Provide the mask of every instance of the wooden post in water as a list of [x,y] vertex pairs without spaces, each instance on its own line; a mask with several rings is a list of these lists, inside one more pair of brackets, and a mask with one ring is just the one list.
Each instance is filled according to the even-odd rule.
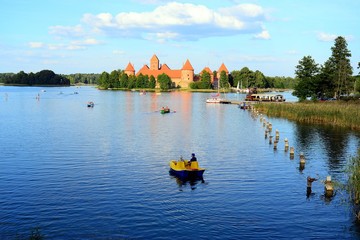
[[294,147],[290,147],[290,159],[294,159]]
[[303,152],[301,152],[300,155],[300,168],[302,171],[305,167],[305,158]]
[[272,125],[273,124],[269,123],[268,128],[271,133],[272,130]]
[[265,129],[265,139],[267,139],[268,135],[268,131],[269,130]]
[[278,141],[276,139],[274,142],[274,147],[273,145],[274,150],[277,150],[277,145]]
[[279,133],[278,129],[276,129],[276,133],[275,138],[277,140],[279,140]]
[[288,139],[286,138],[284,139],[285,145],[285,152],[287,152],[289,148],[289,146]]
[[334,192],[333,184],[331,180],[331,176],[327,176],[325,183],[324,181],[325,185],[325,196],[328,197],[332,197]]
[[273,136],[270,135],[269,138],[269,144],[272,144],[272,140]]

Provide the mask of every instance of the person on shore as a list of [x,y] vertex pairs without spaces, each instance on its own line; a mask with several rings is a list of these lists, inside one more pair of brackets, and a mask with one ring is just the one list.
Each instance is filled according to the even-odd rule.
[[307,178],[307,197],[309,197],[311,195],[312,191],[312,184],[313,182],[319,180],[315,178],[311,178],[309,175]]

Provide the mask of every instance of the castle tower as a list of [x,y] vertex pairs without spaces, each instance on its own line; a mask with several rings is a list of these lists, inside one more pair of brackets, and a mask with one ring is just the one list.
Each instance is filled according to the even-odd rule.
[[159,61],[158,57],[154,54],[150,60],[150,70],[159,70]]
[[217,73],[217,77],[219,80],[221,72],[224,71],[225,71],[226,75],[229,75],[229,72],[227,68],[224,63],[222,63]]
[[128,76],[133,75],[135,75],[135,70],[132,64],[129,62],[127,66],[124,71],[124,73],[128,75]]
[[194,78],[194,69],[191,64],[189,60],[187,58],[187,60],[183,66],[181,70],[181,77],[180,86],[183,87],[188,87],[189,83],[193,82]]

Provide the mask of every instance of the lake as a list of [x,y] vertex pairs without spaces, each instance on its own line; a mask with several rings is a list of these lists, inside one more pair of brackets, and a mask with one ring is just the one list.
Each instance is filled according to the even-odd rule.
[[[207,105],[205,101],[209,94],[180,92],[141,95],[137,92],[100,91],[92,87],[18,87],[0,86],[0,153],[0,239],[26,239],[36,227],[46,239],[356,239],[360,237],[360,231],[347,200],[348,194],[338,187],[332,199],[324,197],[324,185],[319,181],[313,182],[313,195],[306,197],[306,179],[308,175],[324,180],[329,174],[335,182],[345,183],[347,179],[344,169],[349,158],[355,155],[360,144],[360,134],[339,128],[299,124],[283,119],[267,118],[273,125],[273,136],[276,128],[281,133],[277,151],[264,136],[264,128],[258,117],[233,105]],[[182,182],[169,174],[169,160],[190,157],[191,153],[196,153],[200,166],[205,168],[204,181]],[[292,161],[284,148],[284,137],[295,150],[295,157]],[[305,170],[299,168],[299,152],[304,152],[306,160]],[[167,105],[173,113],[161,115],[158,109]],[[86,107],[88,100],[95,103],[94,109]],[[243,95],[229,94],[229,98],[241,98]]]

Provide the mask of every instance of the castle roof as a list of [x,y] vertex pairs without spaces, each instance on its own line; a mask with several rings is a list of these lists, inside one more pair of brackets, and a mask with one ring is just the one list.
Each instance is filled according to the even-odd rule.
[[151,59],[150,61],[152,62],[154,60],[159,61],[158,57],[154,54]]
[[228,74],[229,72],[224,63],[223,62],[218,71],[220,74],[223,70],[224,71]]
[[140,74],[151,76],[152,74],[156,79],[157,77],[157,76],[162,74],[164,73],[170,77],[171,78],[181,78],[181,70],[172,70],[165,64],[163,64],[160,69],[156,70],[151,69],[146,65],[145,65],[138,71],[136,75],[138,76]]
[[162,64],[161,68],[159,69],[164,70],[170,70],[170,69],[167,64]]
[[213,73],[209,67],[205,67],[201,72],[202,73],[204,71],[208,72],[210,75],[213,75]]
[[184,65],[183,64],[182,70],[189,70],[194,71],[194,69],[191,64],[189,60],[187,58],[187,60]]
[[135,70],[132,64],[131,65],[130,61],[125,69],[125,71],[128,71],[135,72]]

